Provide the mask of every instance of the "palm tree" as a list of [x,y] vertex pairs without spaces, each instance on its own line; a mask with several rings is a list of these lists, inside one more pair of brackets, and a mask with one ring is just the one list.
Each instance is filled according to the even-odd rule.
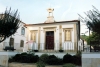
[[18,11],[19,10],[13,11],[11,11],[11,7],[8,11],[7,8],[3,14],[0,14],[0,44],[2,42],[7,38],[14,34],[15,34],[15,33],[19,27],[20,22],[19,15],[18,13],[17,15]]

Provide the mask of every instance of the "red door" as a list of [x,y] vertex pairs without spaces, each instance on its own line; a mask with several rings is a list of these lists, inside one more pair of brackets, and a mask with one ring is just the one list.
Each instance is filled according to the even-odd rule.
[[46,34],[46,47],[44,48],[49,49],[54,49],[54,31],[47,31]]

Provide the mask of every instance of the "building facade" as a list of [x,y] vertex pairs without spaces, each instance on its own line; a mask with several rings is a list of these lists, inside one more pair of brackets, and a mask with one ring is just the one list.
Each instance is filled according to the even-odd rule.
[[80,26],[80,22],[78,20],[75,20],[71,21],[66,21],[58,22],[48,23],[34,24],[26,25],[29,31],[27,35],[28,38],[26,39],[29,41],[33,41],[35,43],[34,47],[35,45],[35,49],[42,50],[57,50],[61,49],[66,50],[77,50],[78,42],[80,39],[79,34],[80,36],[80,30],[79,32],[80,27],[78,26]]
[[46,21],[42,23],[32,24],[26,24],[22,22],[20,25],[20,27],[15,34],[5,40],[4,42],[0,43],[1,44],[0,46],[0,50],[2,50],[5,46],[9,46],[9,44],[15,48],[17,52],[18,51],[23,51],[25,52],[29,50],[29,49],[34,50],[44,51],[47,50],[57,51],[61,49],[65,51],[71,51],[75,52],[79,49],[80,33],[80,22],[79,20],[63,21],[55,21],[54,18],[53,13],[54,9],[50,8],[48,10],[47,8],[48,14],[48,16]]
[[33,44],[33,48],[31,49],[35,50],[39,50],[41,51],[48,50],[58,50],[62,49],[66,51],[77,51],[78,49],[78,43],[80,39],[80,22],[79,20],[63,21],[56,21],[54,20],[53,11],[55,9],[50,8],[48,10],[47,8],[48,14],[49,12],[47,19],[44,23],[32,24],[26,24],[27,30],[28,28],[27,36],[27,38],[28,36],[27,41],[31,41],[31,47]]

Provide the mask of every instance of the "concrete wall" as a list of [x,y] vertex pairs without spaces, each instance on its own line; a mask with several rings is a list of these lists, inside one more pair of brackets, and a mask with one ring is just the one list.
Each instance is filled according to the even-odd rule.
[[14,56],[16,54],[18,54],[18,52],[0,52],[0,65],[6,67],[8,66],[8,61],[9,57]]
[[100,67],[100,53],[82,53],[82,67]]

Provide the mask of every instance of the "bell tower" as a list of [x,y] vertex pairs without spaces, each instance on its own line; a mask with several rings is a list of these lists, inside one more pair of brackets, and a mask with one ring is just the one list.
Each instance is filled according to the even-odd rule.
[[47,9],[48,13],[48,16],[46,21],[44,22],[47,23],[54,22],[54,18],[53,13],[54,9],[53,8],[49,8]]

